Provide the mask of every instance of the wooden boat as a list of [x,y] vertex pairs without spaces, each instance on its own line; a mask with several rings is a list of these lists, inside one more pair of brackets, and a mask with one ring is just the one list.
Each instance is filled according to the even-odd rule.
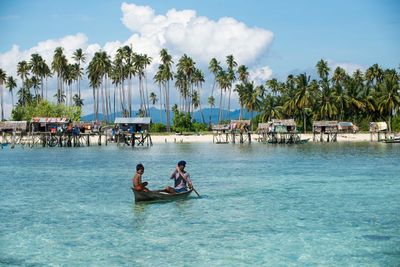
[[161,190],[150,191],[148,192],[134,190],[134,188],[132,188],[135,198],[135,202],[150,201],[167,201],[181,199],[185,198],[189,196],[193,190],[189,190],[185,192],[173,194],[166,193],[165,191]]
[[395,138],[391,138],[383,140],[384,143],[400,143],[400,137],[393,137]]

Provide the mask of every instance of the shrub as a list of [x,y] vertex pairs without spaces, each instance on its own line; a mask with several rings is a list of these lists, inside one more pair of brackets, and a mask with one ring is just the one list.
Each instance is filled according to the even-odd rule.
[[153,132],[166,132],[166,126],[164,124],[160,123],[153,123],[151,126],[151,127],[150,131]]

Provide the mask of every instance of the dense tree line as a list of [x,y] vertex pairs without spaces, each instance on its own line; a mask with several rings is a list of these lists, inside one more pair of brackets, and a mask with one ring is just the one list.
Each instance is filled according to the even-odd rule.
[[[199,109],[202,123],[210,123],[212,112],[208,120],[203,116],[201,99],[205,77],[203,71],[196,67],[196,62],[186,54],[179,58],[175,66],[171,56],[165,48],[159,52],[160,64],[152,82],[158,85],[158,92],[149,92],[148,87],[149,80],[146,69],[151,63],[153,59],[145,54],[137,54],[128,46],[119,47],[113,59],[104,51],[96,52],[85,69],[81,66],[86,62],[87,56],[80,48],[73,53],[72,61],[68,60],[62,47],[55,48],[52,61],[49,66],[39,54],[32,54],[29,61],[22,61],[17,64],[17,73],[21,81],[17,95],[17,102],[14,103],[14,90],[18,87],[17,80],[0,69],[0,89],[1,119],[4,120],[4,92],[6,88],[11,95],[14,118],[28,105],[53,98],[60,105],[81,107],[84,103],[81,92],[81,82],[86,72],[93,99],[93,113],[97,121],[101,111],[106,122],[111,122],[115,114],[120,113],[127,117],[132,117],[132,104],[135,91],[140,104],[138,116],[148,116],[150,102],[154,106],[158,101],[160,109],[165,111],[166,118],[160,118],[165,122],[167,131],[171,130],[170,122],[172,109],[171,105],[175,103],[177,111],[188,114],[192,121],[194,111]],[[242,118],[244,109],[257,114],[253,122],[265,122],[275,118],[293,118],[300,124],[304,131],[311,125],[312,120],[338,120],[364,124],[368,121],[387,120],[391,131],[392,119],[397,113],[400,103],[399,75],[395,69],[382,69],[377,63],[370,67],[363,74],[359,69],[350,75],[341,67],[331,70],[326,61],[321,60],[315,65],[319,77],[313,79],[305,73],[297,75],[289,75],[283,82],[276,79],[267,80],[265,84],[257,85],[249,79],[248,68],[244,65],[239,66],[232,55],[227,55],[224,66],[215,57],[210,60],[208,68],[213,80],[210,94],[207,103],[213,111],[218,101],[218,119],[219,123],[230,119],[231,100],[233,90],[237,92],[241,109],[240,118]],[[56,95],[48,96],[48,79],[54,76],[57,80]],[[179,94],[179,99],[170,100],[171,88],[175,88]]]

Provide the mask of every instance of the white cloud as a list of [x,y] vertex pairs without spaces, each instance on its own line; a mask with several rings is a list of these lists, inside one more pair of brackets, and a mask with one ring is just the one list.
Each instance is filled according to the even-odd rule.
[[366,67],[364,67],[358,64],[349,62],[336,62],[331,60],[327,60],[329,68],[331,69],[331,73],[333,74],[334,70],[338,67],[340,67],[344,69],[348,75],[352,75],[356,70],[365,71],[366,69]]
[[226,55],[233,54],[240,64],[252,64],[258,57],[264,53],[271,43],[273,38],[273,32],[259,28],[249,28],[243,23],[238,21],[233,18],[224,17],[216,21],[206,18],[208,17],[198,16],[194,10],[186,10],[178,11],[174,9],[169,10],[165,15],[156,15],[154,10],[148,6],[140,6],[133,4],[123,3],[121,8],[123,13],[122,21],[126,27],[134,33],[138,33],[140,40],[146,42],[146,40],[157,47],[157,52],[163,47],[169,48],[173,53],[180,54],[187,53],[196,60],[206,64],[212,57],[221,58],[225,58]]
[[272,74],[273,73],[271,68],[267,66],[266,66],[259,68],[250,70],[249,73],[249,79],[254,81],[258,84],[264,84],[267,80],[271,78]]

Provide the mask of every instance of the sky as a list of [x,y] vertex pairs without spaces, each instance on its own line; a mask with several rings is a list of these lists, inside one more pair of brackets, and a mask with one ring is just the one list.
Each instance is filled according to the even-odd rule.
[[[315,75],[315,65],[321,59],[327,60],[331,69],[340,66],[350,73],[357,69],[363,70],[376,63],[385,68],[400,68],[400,0],[355,0],[351,1],[287,0],[275,1],[263,0],[204,0],[123,1],[109,0],[105,1],[51,0],[0,0],[0,68],[16,78],[16,64],[22,60],[29,60],[31,54],[38,52],[50,63],[54,49],[58,46],[63,46],[66,54],[70,57],[75,49],[82,48],[87,54],[89,59],[96,51],[103,50],[113,55],[118,47],[128,44],[138,53],[145,53],[153,58],[153,63],[149,70],[149,74],[156,69],[159,62],[158,55],[161,48],[167,48],[176,60],[186,52],[206,74],[206,80],[210,81],[207,71],[208,62],[213,56],[223,63],[227,55],[233,54],[239,65],[244,64],[249,67],[251,78],[260,84],[271,78],[285,79],[287,75],[305,72]],[[11,101],[9,94],[5,94],[6,115],[10,113]],[[203,96],[205,99],[211,86],[205,84]],[[91,110],[88,94],[85,109]]]

